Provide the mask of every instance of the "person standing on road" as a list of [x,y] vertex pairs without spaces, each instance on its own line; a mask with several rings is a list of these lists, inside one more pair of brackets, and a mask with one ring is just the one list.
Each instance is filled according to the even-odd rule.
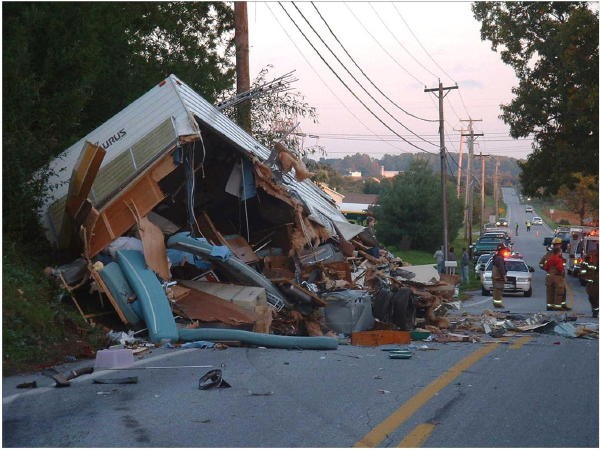
[[446,268],[447,269],[447,273],[454,275],[456,272],[456,256],[454,252],[454,247],[450,247],[448,251],[448,257],[447,261],[451,261],[454,262],[454,265]]
[[515,235],[518,236],[518,234],[519,226],[517,222],[515,229]]
[[542,268],[547,272],[546,277],[546,283],[547,311],[569,310],[566,304],[565,295],[565,273],[564,266],[566,262],[561,253],[561,249],[560,245],[554,245],[551,254],[546,260]]
[[462,282],[466,284],[470,283],[469,282],[469,278],[470,262],[469,254],[466,249],[463,246],[462,250],[461,263],[461,268]]
[[493,300],[493,306],[496,308],[503,308],[503,295],[504,285],[506,281],[506,271],[504,257],[504,252],[509,249],[503,244],[499,244],[495,253],[492,257],[492,278]]
[[444,258],[445,260],[443,249],[443,245],[434,253],[433,257],[434,257],[436,261],[437,269],[438,273],[441,274],[444,272]]
[[526,222],[526,228],[527,232],[530,232],[531,230],[531,223],[528,219]]

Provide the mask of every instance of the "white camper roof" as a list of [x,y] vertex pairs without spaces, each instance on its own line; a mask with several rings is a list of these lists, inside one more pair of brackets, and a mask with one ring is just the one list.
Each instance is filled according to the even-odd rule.
[[[130,180],[152,162],[175,146],[178,139],[184,136],[200,136],[201,128],[208,127],[216,131],[233,144],[236,149],[248,155],[254,155],[264,162],[272,152],[258,142],[175,75],[171,75],[138,99],[67,149],[49,164],[53,174],[47,183],[54,187],[40,212],[42,221],[48,231],[48,238],[55,243],[57,239],[56,225],[61,221],[70,178],[76,162],[86,142],[96,143],[104,148],[106,152],[90,195],[92,201],[95,205],[106,202],[114,193],[116,188],[126,180]],[[283,175],[282,185],[292,195],[303,202],[310,212],[310,218],[334,232],[331,220],[346,222],[345,218],[335,204],[334,200],[309,180],[299,182],[288,173]]]

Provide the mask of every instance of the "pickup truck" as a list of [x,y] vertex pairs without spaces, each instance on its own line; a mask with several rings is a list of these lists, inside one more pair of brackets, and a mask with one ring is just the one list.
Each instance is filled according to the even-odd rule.
[[501,237],[489,236],[481,236],[475,243],[471,245],[472,253],[472,257],[476,258],[485,253],[494,253],[496,250],[498,245],[502,243],[506,245],[510,249],[510,242],[505,239]]

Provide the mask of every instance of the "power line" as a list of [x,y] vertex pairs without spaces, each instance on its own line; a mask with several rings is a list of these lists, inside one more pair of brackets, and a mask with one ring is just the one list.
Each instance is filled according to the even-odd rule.
[[361,26],[371,37],[388,56],[405,72],[420,84],[425,85],[425,84],[411,73],[398,62],[382,45],[368,29],[364,25],[361,21],[350,8],[346,3],[343,3],[356,20]]
[[424,152],[432,154],[433,153],[415,145],[408,141],[398,134],[390,127],[369,108],[350,88],[339,76],[335,71],[323,57],[310,40],[304,33],[287,11],[281,2],[277,2],[284,11],[288,17],[304,38],[309,44],[328,68],[344,86],[361,104],[372,115],[383,125],[393,133],[399,137],[408,144],[413,147]]
[[439,76],[432,72],[426,67],[416,58],[412,54],[400,41],[390,29],[370,2],[369,5],[379,20],[390,34],[392,37],[402,48],[410,57],[426,71],[430,74],[435,78],[440,78]]
[[452,81],[456,84],[458,84],[437,62],[431,55],[423,45],[406,21],[394,3],[392,5],[406,26],[409,31],[423,50],[427,55],[440,70]]
[[334,52],[315,29],[297,6],[295,2],[291,3],[313,32],[342,67],[366,94],[386,113],[397,123],[416,137],[429,144],[435,147],[435,144],[421,137],[406,126],[395,117],[361,84]]
[[[452,78],[437,62],[426,49],[412,30],[394,3],[392,5],[406,26],[409,31],[413,36],[417,42],[428,56],[441,71],[457,85],[458,85],[457,81]],[[467,108],[459,88],[458,93],[463,107],[468,117],[470,117],[470,115]]]
[[[281,23],[270,7],[268,3],[265,3],[269,11],[288,38],[300,54],[304,60],[323,84],[329,91],[340,103],[347,111],[350,114],[362,125],[369,131],[372,133],[372,136],[380,137],[377,133],[370,128],[355,114],[352,111],[331,88],[320,75],[319,71],[316,70],[309,60],[304,54],[301,49],[297,46],[294,40],[287,31],[287,30]],[[404,151],[403,149],[394,145],[388,141],[381,140],[393,148]]]
[[407,111],[397,104],[391,99],[383,92],[379,88],[363,70],[358,64],[338,38],[331,28],[314,3],[315,2],[311,2],[311,3],[319,16],[325,24],[328,29],[343,50],[350,59],[358,69],[378,92],[382,95],[395,106],[406,114],[412,117],[423,121],[432,122],[437,122],[437,119],[428,119],[417,116]]

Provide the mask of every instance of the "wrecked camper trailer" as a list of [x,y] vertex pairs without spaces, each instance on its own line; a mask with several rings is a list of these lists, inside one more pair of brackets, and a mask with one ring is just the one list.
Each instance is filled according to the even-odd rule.
[[[433,310],[449,298],[442,294],[427,292],[429,285],[447,285],[434,277],[423,280],[390,253],[382,250],[379,259],[370,255],[368,242],[361,241],[362,227],[349,223],[329,196],[309,180],[300,162],[290,163],[291,154],[279,143],[272,151],[264,147],[173,74],[51,161],[49,184],[55,187],[40,212],[49,240],[59,248],[68,248],[87,262],[90,283],[107,298],[124,324],[145,324],[152,342],[194,339],[195,334],[206,336],[207,328],[236,329],[249,333],[323,337],[324,341],[306,342],[306,348],[327,348],[337,341],[331,336],[375,327],[413,329],[417,307],[429,310],[428,321],[437,326]],[[355,309],[372,308],[374,319],[369,319],[371,310],[355,316]],[[241,293],[245,287],[254,287],[253,293]],[[72,293],[72,284],[59,277]],[[235,332],[229,340],[242,340]],[[288,345],[279,339],[274,345]],[[175,316],[185,319],[176,323]]]

